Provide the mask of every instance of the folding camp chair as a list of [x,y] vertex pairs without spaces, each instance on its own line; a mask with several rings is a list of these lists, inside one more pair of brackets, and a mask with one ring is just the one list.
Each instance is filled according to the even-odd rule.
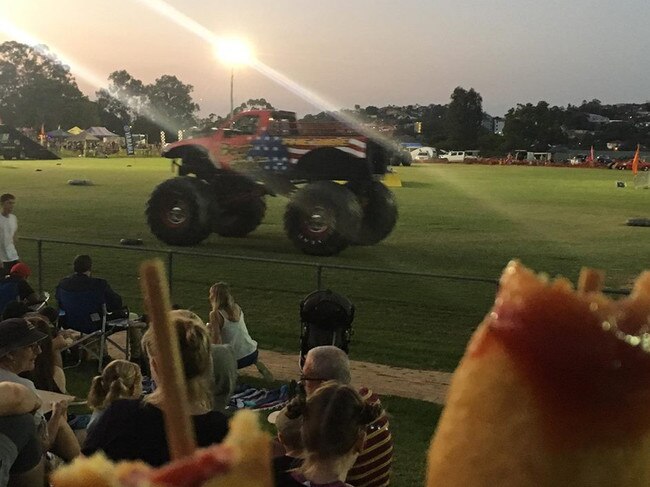
[[30,310],[34,312],[37,312],[44,308],[47,304],[50,298],[50,294],[49,293],[44,291],[41,295],[41,297],[42,301],[41,301],[29,306]]
[[[127,331],[131,323],[128,318],[128,310],[121,318],[109,319],[104,298],[102,294],[96,291],[67,291],[59,288],[57,293],[60,310],[60,323],[63,328],[71,329],[80,333],[80,337],[71,344],[64,348],[63,351],[78,348],[97,358],[99,362],[99,371],[101,372],[104,355],[107,349],[107,341],[113,345],[129,359],[128,343],[124,348],[109,337],[115,333],[121,331]],[[97,342],[99,343],[99,354],[90,345]],[[81,352],[76,366],[81,362]]]
[[18,283],[14,281],[1,280],[0,283],[0,315],[3,313],[6,307],[9,303],[19,301],[20,299],[19,294]]

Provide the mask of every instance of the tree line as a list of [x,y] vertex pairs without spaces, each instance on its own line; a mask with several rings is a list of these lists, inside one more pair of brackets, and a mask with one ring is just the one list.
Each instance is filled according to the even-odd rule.
[[[148,85],[124,70],[109,73],[107,86],[98,90],[94,101],[82,93],[68,67],[43,45],[33,47],[13,41],[0,43],[0,117],[4,123],[20,127],[45,128],[104,126],[117,133],[123,133],[123,127],[129,124],[133,133],[147,134],[150,141],[158,141],[161,129],[168,133],[168,137],[175,138],[177,130],[197,127],[199,131],[218,125],[228,114],[220,115],[212,113],[203,118],[198,116],[199,106],[192,98],[193,86],[182,82],[177,76],[164,74]],[[650,103],[636,104],[604,105],[598,100],[584,101],[578,106],[557,107],[545,102],[519,104],[506,112],[503,134],[495,134],[483,109],[481,95],[472,88],[457,87],[451,94],[449,103],[441,104],[375,107],[371,106],[343,110],[370,124],[388,124],[396,127],[395,136],[404,140],[414,140],[443,149],[480,149],[484,153],[504,153],[513,149],[546,150],[553,146],[564,145],[568,147],[604,149],[607,143],[615,140],[632,148],[638,143],[650,147]],[[248,100],[235,108],[235,112],[255,108],[274,109],[264,98]],[[323,112],[304,116],[303,121],[331,120],[332,114]]]

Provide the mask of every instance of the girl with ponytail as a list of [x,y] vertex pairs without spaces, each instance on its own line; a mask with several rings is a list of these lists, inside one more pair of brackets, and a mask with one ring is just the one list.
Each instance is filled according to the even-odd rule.
[[306,399],[299,394],[286,408],[286,414],[289,419],[302,418],[301,432],[303,447],[303,461],[301,466],[295,470],[288,472],[276,483],[276,487],[313,486],[327,485],[329,487],[350,487],[344,482],[347,474],[363,447],[366,435],[366,427],[380,417],[382,410],[380,406],[367,403],[353,387],[330,380]]
[[103,369],[102,374],[94,377],[91,384],[87,399],[87,403],[93,412],[88,426],[89,430],[110,404],[116,400],[121,399],[136,399],[140,397],[142,393],[142,375],[139,365],[125,360],[113,360]]

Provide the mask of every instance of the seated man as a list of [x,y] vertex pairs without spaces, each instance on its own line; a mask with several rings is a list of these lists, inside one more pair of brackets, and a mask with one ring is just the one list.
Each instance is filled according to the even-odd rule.
[[[108,315],[107,319],[111,320],[111,315],[121,314],[125,310],[121,296],[112,289],[106,280],[92,276],[92,258],[88,255],[77,255],[73,262],[73,274],[61,280],[57,286],[56,291],[56,299],[60,306],[63,299],[64,292],[68,292],[72,293],[77,292],[92,291],[102,298],[105,304]],[[140,341],[143,333],[142,328],[132,327],[128,327],[128,345],[132,361],[141,359]],[[62,328],[66,326],[63,316],[59,323]]]
[[[368,426],[366,439],[362,450],[353,466],[348,473],[346,482],[355,487],[370,486],[389,486],[393,453],[393,442],[388,419],[385,413]],[[308,397],[317,390],[325,381],[334,380],[343,384],[350,384],[351,378],[349,360],[345,352],[333,345],[314,347],[307,353],[302,371],[301,382]],[[360,395],[368,402],[372,404],[380,404],[379,397],[367,388],[363,387],[359,389]]]
[[56,293],[57,301],[61,302],[61,290],[72,292],[92,291],[96,291],[103,297],[108,313],[123,309],[122,297],[113,290],[105,279],[92,277],[92,260],[90,256],[86,255],[77,255],[73,262],[73,274],[61,280],[57,286]]

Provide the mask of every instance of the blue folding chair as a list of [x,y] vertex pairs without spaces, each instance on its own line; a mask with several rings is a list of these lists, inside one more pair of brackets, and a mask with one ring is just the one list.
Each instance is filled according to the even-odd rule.
[[13,281],[2,280],[0,283],[0,315],[3,313],[7,305],[12,302],[16,302],[20,300],[19,290],[17,282]]
[[[77,331],[81,334],[80,338],[63,349],[63,351],[78,347],[98,359],[100,373],[102,369],[104,354],[107,348],[107,341],[113,345],[129,359],[128,347],[123,347],[109,337],[116,332],[128,330],[130,322],[127,317],[111,320],[107,320],[108,315],[104,298],[100,292],[94,291],[69,291],[58,288],[57,295],[60,312],[60,323],[64,323],[63,327]],[[89,346],[99,341],[99,354]],[[81,362],[81,353],[77,365]]]

